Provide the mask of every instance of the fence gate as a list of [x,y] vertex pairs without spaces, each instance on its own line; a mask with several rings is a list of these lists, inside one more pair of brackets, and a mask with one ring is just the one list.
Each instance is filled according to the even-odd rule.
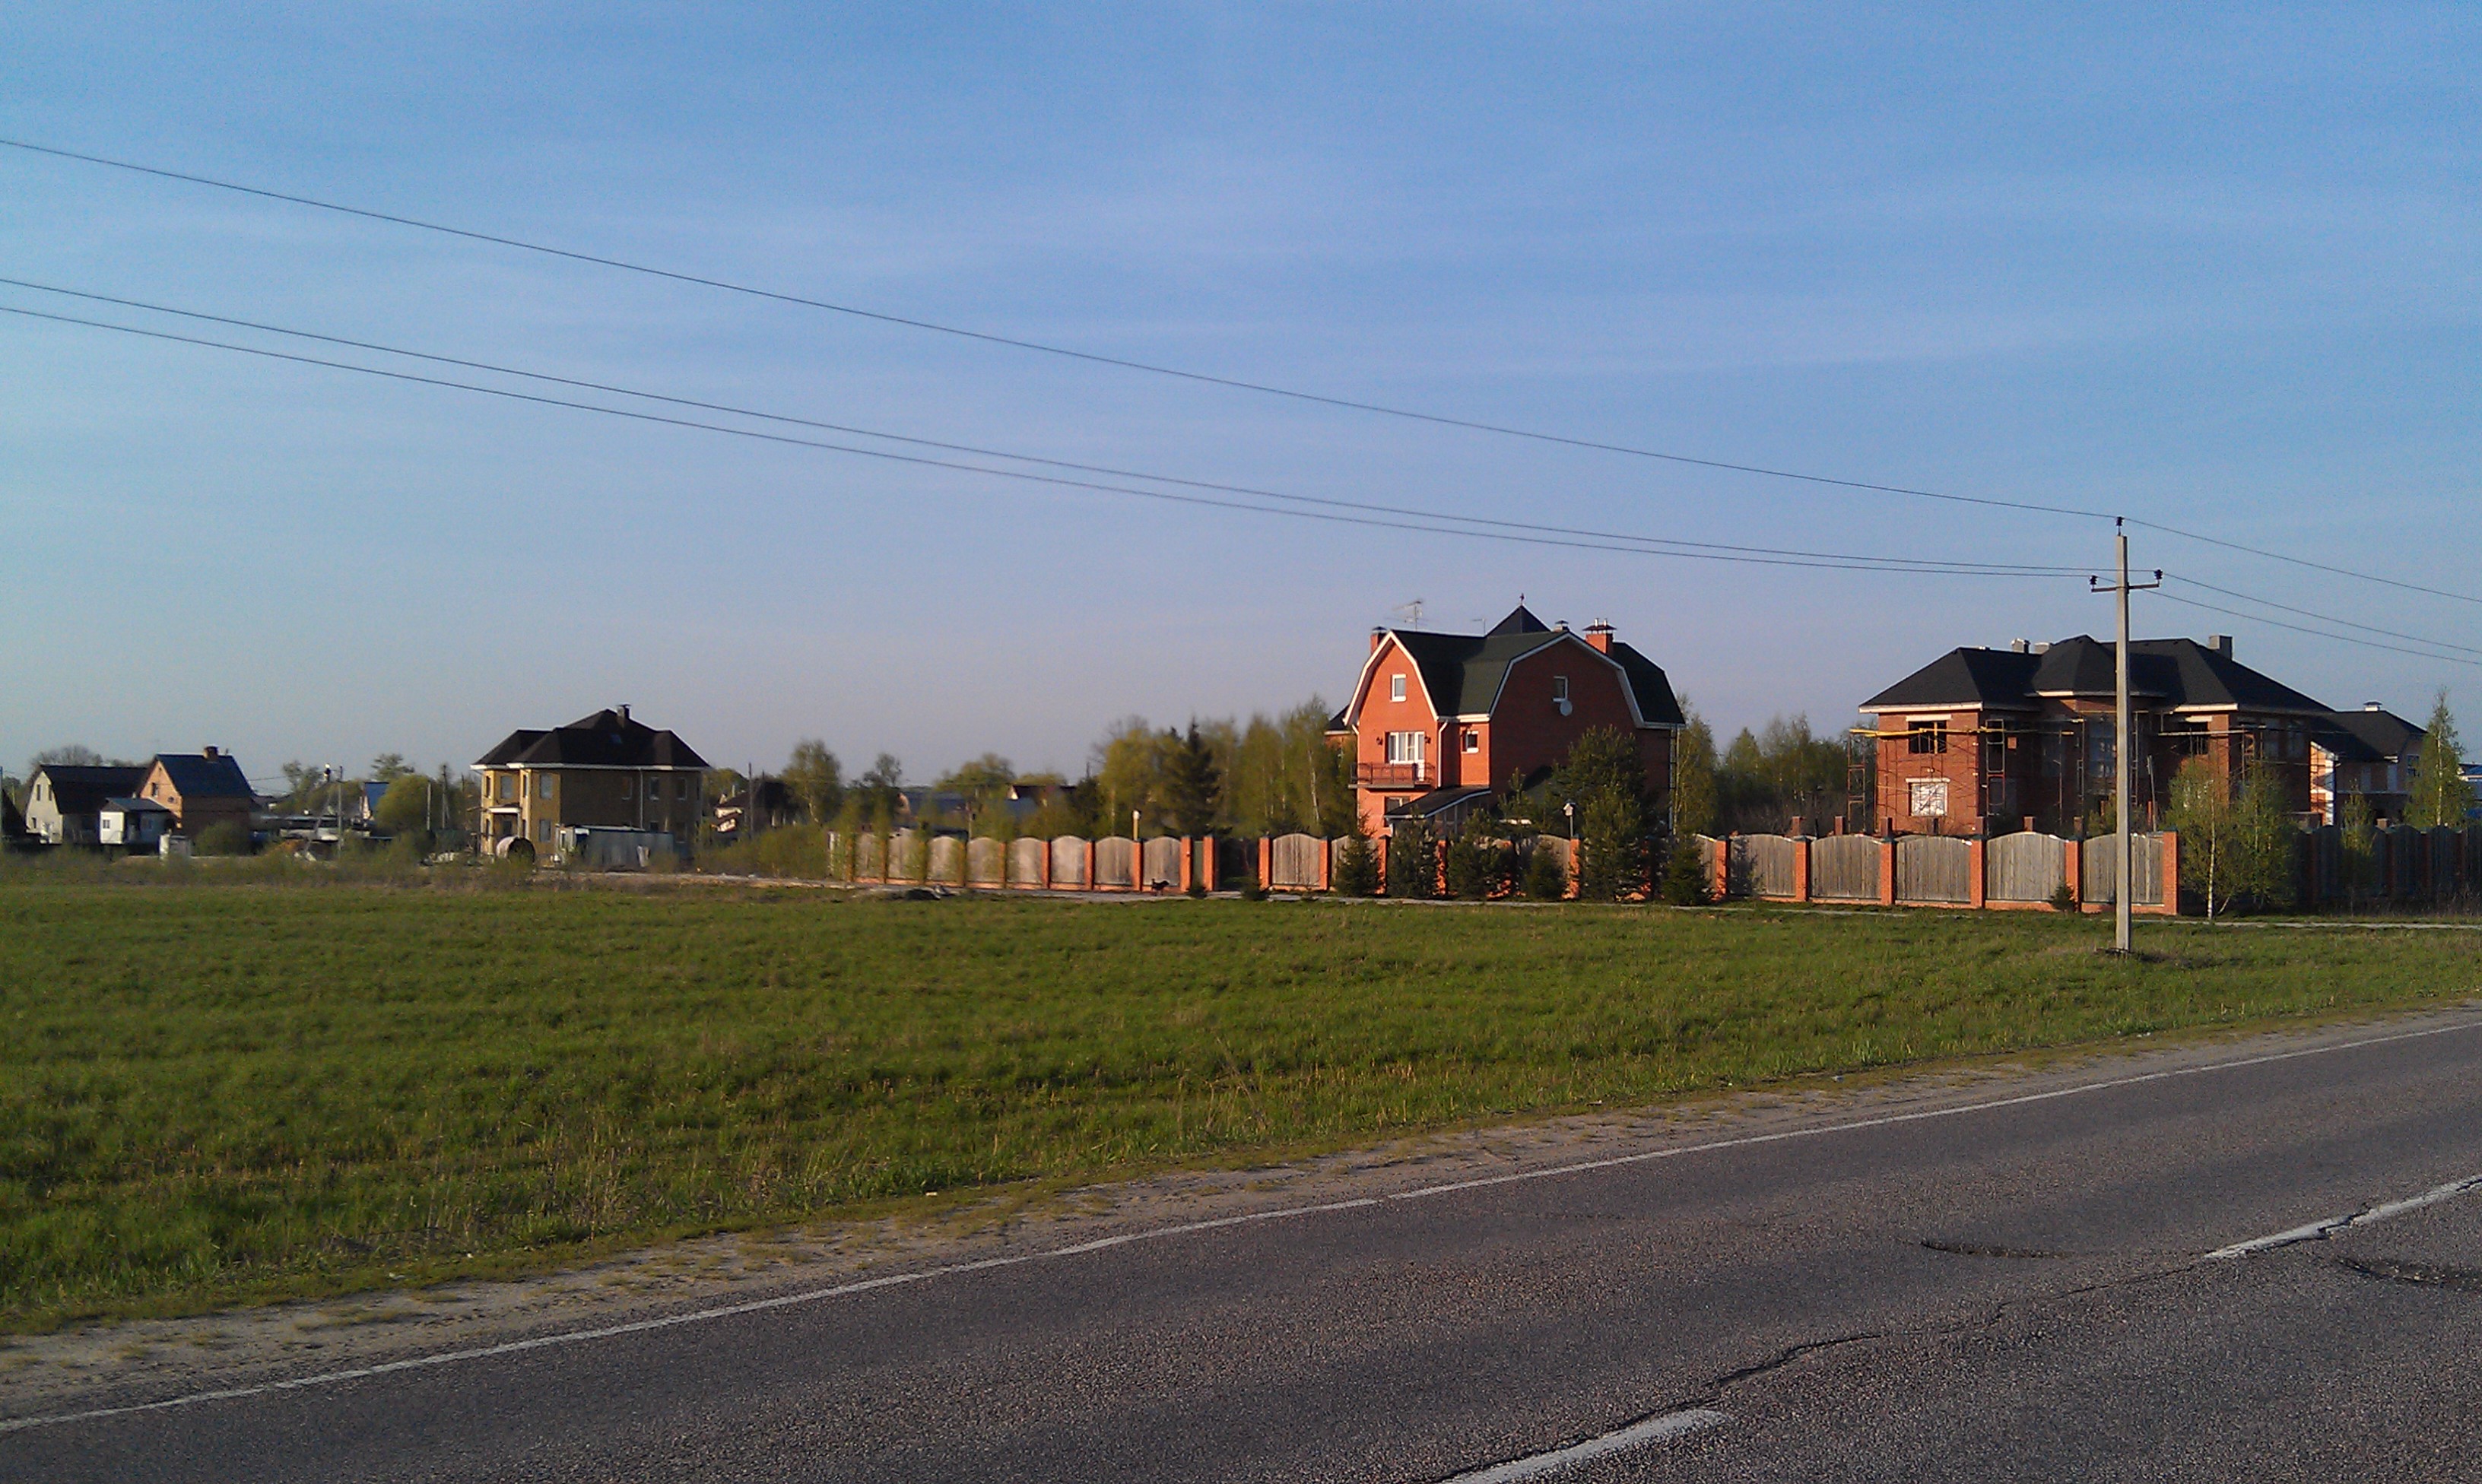
[[1876,838],[1859,834],[1821,837],[1810,844],[1812,899],[1876,902],[1880,898],[1880,843]]
[[1963,903],[1971,900],[1971,844],[1955,837],[1918,835],[1900,837],[1895,843],[1895,898],[1901,902],[1931,903]]
[[[2162,837],[2155,833],[2133,832],[2130,837],[2133,861],[2130,901],[2132,906],[2159,906],[2164,899],[2161,871]],[[2082,850],[2082,900],[2088,904],[2112,902],[2118,877],[2114,836],[2099,836],[2085,840]]]
[[1801,845],[1787,836],[1773,834],[1732,836],[1728,864],[1731,895],[1764,898],[1790,898],[1796,895],[1796,856]]
[[1270,887],[1275,889],[1316,890],[1321,884],[1322,867],[1327,858],[1328,845],[1324,840],[1305,834],[1296,833],[1276,837],[1270,843]]
[[2065,839],[2046,833],[2028,832],[1995,837],[1986,843],[1986,899],[2015,902],[2048,902],[2067,882]]
[[1181,840],[1166,836],[1146,841],[1142,848],[1143,876],[1140,884],[1149,889],[1178,889],[1182,883]]

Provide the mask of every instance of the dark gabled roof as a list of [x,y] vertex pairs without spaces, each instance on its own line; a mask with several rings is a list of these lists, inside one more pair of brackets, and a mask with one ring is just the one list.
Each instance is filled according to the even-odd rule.
[[27,785],[29,800],[33,799],[34,779],[49,780],[53,808],[62,816],[96,814],[108,797],[134,793],[145,778],[148,769],[145,767],[47,765],[36,768]]
[[0,837],[13,841],[22,839],[31,833],[24,817],[14,797],[4,789],[0,789]]
[[2313,738],[2320,745],[2346,762],[2380,762],[2400,759],[2416,750],[2426,729],[2385,710],[2367,710],[2331,713],[2322,718]]
[[1621,664],[1628,679],[1641,714],[1649,724],[1685,725],[1685,716],[1663,669],[1626,642],[1614,640],[1609,651],[1610,657]]
[[709,765],[672,731],[651,729],[619,710],[605,709],[572,723],[547,731],[518,730],[478,760],[476,767],[582,767],[706,768]]
[[[1960,647],[1861,704],[1864,713],[1948,706],[2015,709],[2032,709],[2043,697],[2110,698],[2116,691],[2116,660],[2113,644],[2078,635],[2034,652]],[[2327,713],[2319,702],[2190,638],[2133,640],[2130,645],[2131,695],[2176,709],[2229,707],[2248,711]]]
[[[1411,631],[1388,631],[1414,663],[1435,709],[1442,717],[1487,714],[1512,664],[1549,645],[1572,638],[1582,645],[1587,642],[1564,630],[1547,629],[1521,605],[1486,635],[1474,636]],[[1685,719],[1664,671],[1633,647],[1615,640],[1607,653],[1625,674],[1643,718],[1649,725],[1681,725]],[[1333,725],[1340,727],[1345,717],[1340,712]]]
[[1867,712],[1923,707],[1957,706],[2021,708],[2035,705],[2032,681],[2044,656],[2009,651],[1963,647],[1953,650],[1862,703],[1860,710]]
[[152,766],[161,768],[175,792],[185,801],[222,797],[230,797],[255,800],[255,794],[234,758],[221,753],[211,758],[202,754],[157,754]]
[[171,810],[160,804],[143,797],[114,796],[104,800],[101,807],[105,812],[171,814]]
[[1388,800],[1383,812],[1390,818],[1411,817],[1428,819],[1477,799],[1492,796],[1494,791],[1487,786],[1458,786],[1436,790],[1412,797]]

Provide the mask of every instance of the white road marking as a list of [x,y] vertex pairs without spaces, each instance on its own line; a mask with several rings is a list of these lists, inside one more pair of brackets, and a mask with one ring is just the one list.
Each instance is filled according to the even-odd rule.
[[1064,1247],[962,1263],[614,1325],[571,1331],[248,1386],[195,1393],[161,1400],[0,1420],[0,1435],[25,1429],[169,1410],[214,1401],[263,1395],[563,1345],[574,1344],[803,1305],[871,1291],[1265,1221],[1347,1211],[1708,1153],[2010,1108],[2099,1092],[2482,1028],[2482,1018],[2425,1028],[2109,1080],[2000,1099],[1715,1140],[1495,1176],[1415,1187],[1387,1195],[1279,1209],[1133,1232]]
[[2207,1261],[2228,1260],[2327,1237],[2335,1232],[2371,1225],[2442,1202],[2482,1186],[2482,1174],[2443,1184],[2420,1194],[2372,1208],[2363,1212],[2327,1218],[2283,1232],[2230,1244],[2204,1255]]
[[1572,1445],[1452,1476],[1445,1484],[1517,1484],[1614,1453],[1638,1448],[1729,1422],[1727,1415],[1708,1409],[1692,1409],[1653,1417]]

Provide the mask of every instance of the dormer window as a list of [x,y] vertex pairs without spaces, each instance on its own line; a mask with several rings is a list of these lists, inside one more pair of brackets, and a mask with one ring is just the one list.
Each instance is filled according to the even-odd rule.
[[1391,675],[1389,682],[1389,698],[1391,702],[1404,702],[1407,697],[1407,678],[1403,673]]

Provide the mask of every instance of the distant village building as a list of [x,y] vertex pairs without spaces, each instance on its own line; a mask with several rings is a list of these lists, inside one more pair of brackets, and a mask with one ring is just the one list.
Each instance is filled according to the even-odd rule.
[[[2030,827],[2072,832],[2104,807],[2113,794],[2116,663],[2114,644],[2080,636],[2045,645],[2019,640],[2009,650],[1960,647],[1862,702],[1874,764],[1871,827],[1903,833],[1978,835]],[[2274,769],[2290,813],[2310,810],[2311,738],[2332,725],[2335,714],[2313,699],[2234,661],[2230,638],[2216,635],[2202,642],[2186,638],[2137,640],[2130,644],[2132,729],[2132,823],[2157,821],[2181,765],[2201,757],[2233,789],[2257,764]]]
[[2368,702],[2361,712],[2331,713],[2325,725],[2312,735],[2310,762],[2310,807],[2322,823],[2341,823],[2340,807],[2356,794],[2366,800],[2374,820],[2402,820],[2408,802],[2412,777],[2418,759],[2425,729],[2386,710],[2379,702]]
[[506,849],[498,842],[522,843],[546,857],[558,848],[562,828],[613,828],[668,833],[677,840],[692,839],[705,806],[702,786],[708,764],[672,731],[652,729],[632,718],[626,706],[607,709],[557,729],[515,731],[475,762],[481,788],[481,842],[487,849]]
[[172,813],[161,804],[140,797],[116,796],[107,800],[99,814],[98,844],[106,847],[137,851],[156,851],[172,824]]
[[233,823],[248,833],[260,802],[235,760],[217,747],[208,746],[194,754],[158,754],[146,768],[141,785],[131,793],[169,811],[172,831],[194,840],[219,823]]
[[45,765],[36,768],[26,786],[25,824],[34,835],[51,845],[99,845],[100,815],[108,799],[137,794],[149,769],[139,766],[99,766]]
[[1685,719],[1663,670],[1599,622],[1580,633],[1545,624],[1521,604],[1485,635],[1460,635],[1385,628],[1372,631],[1369,654],[1349,703],[1331,722],[1331,739],[1352,752],[1361,824],[1374,833],[1386,830],[1389,820],[1410,815],[1452,822],[1477,804],[1542,783],[1566,761],[1577,739],[1593,727],[1613,727],[1635,740],[1652,805],[1668,810],[1674,740]]

